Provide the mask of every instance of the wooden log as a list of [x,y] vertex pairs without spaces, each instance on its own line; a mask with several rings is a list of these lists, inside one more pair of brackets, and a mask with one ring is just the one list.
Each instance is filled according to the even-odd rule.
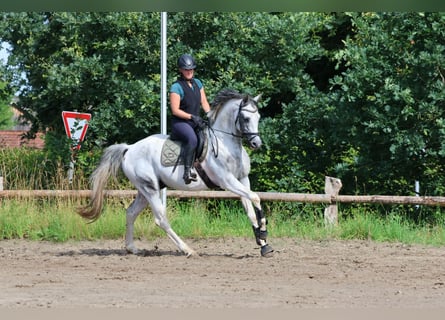
[[90,190],[2,190],[0,193],[0,198],[34,198],[51,197],[68,198],[72,197],[74,198],[81,197],[86,197],[90,195]]
[[[394,196],[374,195],[364,195],[360,196],[354,195],[341,195],[313,194],[291,193],[261,192],[256,192],[263,201],[276,201],[331,204],[335,202],[340,203],[362,203],[385,204],[419,205],[434,206],[445,206],[445,197]],[[4,190],[0,192],[0,198],[21,198],[44,197],[77,198],[88,198],[91,194],[91,190]],[[174,198],[208,198],[231,199],[239,199],[239,196],[227,191],[189,191],[167,190],[167,196]],[[135,197],[138,192],[134,190],[105,190],[103,195],[107,197],[128,198]]]
[[[316,203],[331,203],[331,197],[327,195],[323,194],[313,194],[291,193],[262,192],[256,192],[262,201],[286,201],[293,202]],[[167,190],[167,196],[177,198],[209,198],[232,199],[239,199],[241,197],[229,191],[187,191],[171,190]]]
[[420,205],[433,206],[445,206],[445,197],[414,196],[402,196],[380,195],[357,196],[355,195],[340,195],[335,198],[335,201],[342,203],[363,203],[386,204]]

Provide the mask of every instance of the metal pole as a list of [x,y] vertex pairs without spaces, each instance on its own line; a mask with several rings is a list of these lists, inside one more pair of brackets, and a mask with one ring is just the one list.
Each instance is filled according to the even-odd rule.
[[[167,12],[161,12],[161,134],[167,134]],[[162,200],[165,207],[166,207],[166,187],[161,192]]]
[[167,134],[167,101],[167,32],[166,34],[167,28],[167,13],[162,11],[161,16],[161,134]]
[[71,158],[68,171],[68,181],[70,185],[72,184],[73,180],[74,173],[75,161],[73,157],[73,155],[72,154]]

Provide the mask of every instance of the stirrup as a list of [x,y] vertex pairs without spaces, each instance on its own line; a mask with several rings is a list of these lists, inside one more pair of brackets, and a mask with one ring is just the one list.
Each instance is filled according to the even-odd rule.
[[191,174],[188,176],[183,176],[183,177],[185,184],[190,184],[192,181],[195,182],[197,181],[197,177],[196,174]]
[[188,172],[184,172],[183,178],[185,182],[185,184],[190,184],[192,181],[195,182],[197,181],[197,174],[189,170]]

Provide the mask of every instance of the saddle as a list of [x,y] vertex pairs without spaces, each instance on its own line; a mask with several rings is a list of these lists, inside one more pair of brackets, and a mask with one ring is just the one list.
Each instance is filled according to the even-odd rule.
[[[174,167],[173,170],[174,171],[178,165],[184,164],[181,151],[182,147],[182,142],[179,140],[172,140],[169,136],[165,141],[162,147],[161,156],[161,164],[166,167]],[[198,145],[195,151],[195,157],[193,165],[197,172],[201,178],[211,190],[219,187],[213,183],[207,175],[201,166],[200,163],[204,160],[207,153],[208,145],[208,137],[204,130],[199,130],[195,133],[197,133],[198,141]]]

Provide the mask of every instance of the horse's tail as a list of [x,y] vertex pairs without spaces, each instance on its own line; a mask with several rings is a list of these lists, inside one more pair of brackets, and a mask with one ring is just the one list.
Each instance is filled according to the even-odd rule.
[[116,177],[122,163],[125,154],[128,149],[128,144],[117,144],[106,148],[98,166],[91,175],[90,180],[92,187],[90,201],[88,205],[80,208],[77,211],[80,216],[93,222],[99,218],[102,213],[104,189],[110,176]]

